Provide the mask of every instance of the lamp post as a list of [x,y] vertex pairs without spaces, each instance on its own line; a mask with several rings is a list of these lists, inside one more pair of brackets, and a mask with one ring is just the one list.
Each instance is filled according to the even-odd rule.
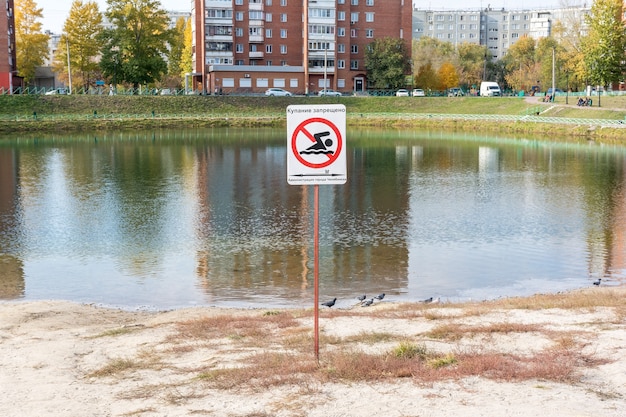
[[566,105],[568,104],[569,88],[569,70],[567,70],[565,71],[566,77]]

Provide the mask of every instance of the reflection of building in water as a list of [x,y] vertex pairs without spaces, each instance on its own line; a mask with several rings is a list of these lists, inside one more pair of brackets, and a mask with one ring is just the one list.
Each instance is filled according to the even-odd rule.
[[618,188],[612,191],[611,195],[614,200],[611,205],[614,209],[612,213],[610,226],[612,236],[610,240],[609,257],[609,269],[615,275],[610,279],[622,282],[626,282],[626,163],[622,162],[622,175],[617,182]]
[[18,179],[17,170],[16,155],[13,149],[0,147],[0,299],[13,299],[23,296],[25,289],[24,274],[22,261],[11,254],[12,250],[11,245],[17,234],[16,214],[15,212],[17,196],[17,185]]
[[[202,242],[196,256],[196,270],[200,285],[209,296],[226,297],[243,301],[248,296],[270,296],[274,299],[302,298],[313,292],[313,186],[283,186],[277,182],[286,182],[286,148],[282,142],[279,146],[260,142],[246,147],[223,147],[207,143],[207,149],[199,149],[197,155],[199,212],[197,216],[196,234]],[[320,186],[320,286],[329,291],[354,291],[365,283],[375,286],[380,283],[388,288],[402,288],[406,286],[407,249],[404,237],[406,217],[407,194],[389,186],[389,181],[406,181],[402,175],[391,177],[374,172],[353,179],[349,186]],[[368,163],[381,164],[380,168],[386,172],[395,172],[396,159],[403,159],[402,164],[409,163],[407,153],[386,149],[375,156],[376,161],[367,162],[364,154],[354,155],[355,164],[365,167]],[[379,234],[380,222],[389,225],[388,230]]]

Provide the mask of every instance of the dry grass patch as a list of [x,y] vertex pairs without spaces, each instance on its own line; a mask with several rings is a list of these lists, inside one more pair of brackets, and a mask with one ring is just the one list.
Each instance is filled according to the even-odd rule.
[[469,326],[458,323],[450,323],[437,326],[430,331],[426,333],[426,336],[436,339],[451,340],[459,340],[465,337],[470,337],[481,334],[508,333],[518,333],[537,332],[543,330],[542,326],[534,324],[524,324],[504,322],[481,326]]
[[233,315],[221,315],[213,317],[208,317],[182,322],[178,324],[178,333],[174,338],[191,338],[195,339],[226,338],[237,340],[245,338],[248,341],[252,340],[261,345],[265,345],[272,340],[268,335],[281,329],[296,328],[300,326],[299,321],[292,316],[289,312],[281,312],[259,315],[245,315],[241,316]]

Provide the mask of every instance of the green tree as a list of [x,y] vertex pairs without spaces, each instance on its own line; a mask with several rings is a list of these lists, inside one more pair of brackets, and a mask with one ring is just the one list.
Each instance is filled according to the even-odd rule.
[[99,44],[97,37],[101,30],[102,16],[95,1],[74,0],[71,7],[68,18],[66,19],[53,66],[60,78],[69,82],[67,46],[69,45],[69,53],[70,68],[72,72],[72,84],[88,88],[97,77],[99,66],[97,59],[99,52]]
[[583,38],[582,47],[584,54],[585,69],[590,81],[595,84],[604,86],[609,83],[619,81],[623,75],[624,50],[626,45],[624,25],[622,19],[622,0],[595,0],[591,8],[591,14],[586,17],[589,28],[587,36]]
[[410,61],[407,47],[402,39],[390,38],[381,38],[369,44],[365,54],[365,67],[367,71],[368,82],[375,88],[396,88],[404,86],[406,82],[405,75],[410,73]]
[[113,28],[103,30],[99,38],[101,45],[101,59],[100,66],[104,74],[116,83],[123,82],[129,83],[136,89],[141,85],[148,84],[160,79],[167,71],[167,64],[164,58],[168,53],[168,45],[171,41],[172,32],[168,27],[168,20],[167,13],[159,8],[160,2],[156,0],[108,0],[108,7],[105,15],[112,24]]
[[35,69],[43,65],[49,53],[48,46],[49,36],[42,32],[42,23],[38,20],[43,17],[42,12],[42,8],[38,8],[35,0],[15,0],[14,4],[15,12],[16,61],[18,71],[18,75],[22,76],[26,84],[30,84],[34,80],[35,74]]

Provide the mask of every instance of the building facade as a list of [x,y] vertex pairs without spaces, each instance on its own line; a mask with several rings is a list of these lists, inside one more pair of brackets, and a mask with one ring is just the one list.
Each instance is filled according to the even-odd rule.
[[[581,6],[557,9],[535,10],[518,10],[494,9],[490,8],[470,10],[413,10],[413,39],[418,39],[424,36],[452,43],[456,45],[466,42],[487,46],[493,60],[498,60],[503,58],[513,44],[523,37],[527,36],[537,39],[550,36],[556,22],[562,22],[566,28],[577,27],[584,35],[586,30],[585,18],[591,11],[590,6]],[[576,21],[578,25],[571,25]]]
[[17,76],[16,53],[14,14],[14,9],[13,0],[0,0],[0,6],[5,11],[0,18],[0,88],[3,92],[7,91],[12,92],[14,88],[22,86],[22,79]]
[[294,93],[310,93],[326,87],[345,92],[360,92],[367,90],[367,83],[364,58],[367,45],[376,39],[388,37],[403,39],[410,52],[412,25],[411,17],[412,7],[410,0],[194,0],[192,4],[193,28],[193,71],[194,89],[216,93],[257,93],[272,87],[284,88]]

